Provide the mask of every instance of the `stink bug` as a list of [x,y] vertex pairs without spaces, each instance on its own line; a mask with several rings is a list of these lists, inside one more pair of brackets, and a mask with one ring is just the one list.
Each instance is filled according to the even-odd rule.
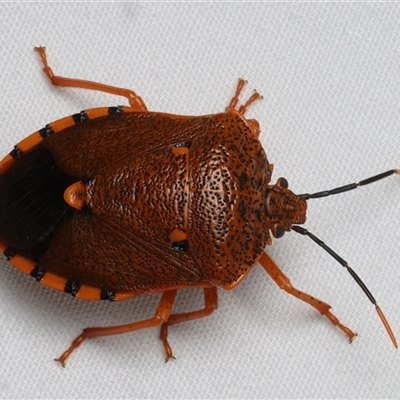
[[[170,325],[207,316],[217,308],[217,288],[234,289],[258,261],[281,288],[314,307],[347,335],[351,342],[356,334],[340,322],[330,311],[329,305],[292,287],[289,280],[264,250],[276,238],[291,230],[310,237],[347,269],[374,305],[393,343],[397,347],[395,336],[373,296],[358,276],[341,257],[314,235],[298,225],[306,221],[307,200],[348,191],[400,172],[391,170],[360,182],[313,194],[296,195],[288,189],[288,181],[280,177],[274,185],[270,183],[272,167],[258,138],[261,129],[257,121],[245,118],[246,109],[261,96],[256,92],[238,108],[239,96],[246,82],[240,79],[236,91],[225,112],[197,117],[181,116],[148,111],[144,102],[133,91],[88,81],[55,76],[47,61],[45,48],[39,46],[38,51],[44,66],[43,70],[54,85],[96,90],[126,97],[130,106],[89,109],[51,123],[22,140],[0,163],[0,248],[9,262],[44,285],[69,293],[78,298],[94,300],[122,300],[146,293],[162,292],[161,300],[153,318],[116,327],[86,328],[57,360],[63,364],[75,348],[87,338],[124,333],[161,324],[161,337],[168,361],[173,355],[167,340],[167,332]],[[204,309],[178,314],[171,313],[178,289],[203,288],[205,304]]]

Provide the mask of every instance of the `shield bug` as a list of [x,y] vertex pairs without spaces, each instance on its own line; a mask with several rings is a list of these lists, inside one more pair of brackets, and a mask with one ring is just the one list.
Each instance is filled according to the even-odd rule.
[[[173,357],[167,338],[168,326],[210,315],[217,307],[217,288],[234,289],[258,261],[281,288],[317,309],[352,340],[356,334],[340,322],[330,311],[330,306],[310,295],[297,290],[265,251],[265,247],[288,231],[295,231],[312,239],[347,269],[374,305],[393,343],[397,347],[395,336],[373,296],[358,276],[340,256],[310,232],[299,226],[306,221],[307,200],[345,192],[400,172],[391,170],[360,182],[313,194],[296,195],[289,190],[286,178],[279,178],[275,184],[270,183],[273,169],[258,138],[260,131],[259,122],[245,117],[246,109],[261,96],[256,92],[242,105],[238,107],[239,97],[246,81],[240,79],[235,93],[225,112],[213,115],[190,117],[148,111],[144,102],[133,91],[93,82],[56,76],[47,63],[45,48],[37,49],[44,66],[43,70],[53,85],[90,89],[122,96],[128,98],[129,106],[89,109],[48,124],[21,141],[0,163],[0,248],[9,262],[44,285],[66,292],[81,299],[118,301],[146,293],[163,293],[153,318],[114,327],[86,328],[57,360],[63,364],[75,348],[87,338],[118,334],[159,325],[167,359]],[[178,289],[202,288],[206,305],[203,309],[177,314],[171,312]]]

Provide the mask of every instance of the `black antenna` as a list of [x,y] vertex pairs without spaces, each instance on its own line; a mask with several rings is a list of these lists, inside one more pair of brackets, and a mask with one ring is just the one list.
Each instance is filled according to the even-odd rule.
[[394,346],[398,348],[397,342],[394,334],[386,318],[381,310],[372,294],[362,280],[343,258],[342,258],[334,251],[322,241],[317,237],[307,230],[299,226],[292,226],[291,228],[296,232],[309,237],[310,238],[327,252],[344,267],[347,269],[350,274],[355,280],[370,300],[375,306],[377,312],[382,322],[386,329],[388,334],[391,339]]
[[377,175],[361,181],[357,183],[354,183],[339,187],[331,190],[327,190],[319,192],[312,194],[307,194],[309,193],[298,195],[306,200],[314,198],[319,198],[341,193],[355,189],[361,186],[365,186],[366,185],[380,180],[390,176],[394,174],[400,174],[400,169],[393,169]]
[[[397,342],[393,332],[387,320],[371,292],[353,269],[349,266],[347,262],[321,240],[313,234],[304,228],[295,225],[291,227],[292,230],[303,235],[307,236],[311,239],[328,253],[346,269],[361,288],[375,307],[378,314],[394,346],[398,348]],[[298,195],[306,200],[314,198],[319,198],[341,193],[352,190],[357,188],[380,180],[395,174],[400,174],[400,169],[393,169],[361,181],[357,183],[353,183],[330,190],[326,190],[312,194],[305,193],[307,194]]]

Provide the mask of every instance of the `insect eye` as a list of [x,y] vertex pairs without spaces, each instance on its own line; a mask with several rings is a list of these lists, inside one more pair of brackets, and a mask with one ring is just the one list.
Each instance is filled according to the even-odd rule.
[[286,230],[285,229],[282,225],[274,225],[271,231],[272,231],[273,236],[276,238],[282,238],[280,237],[284,236]]
[[282,177],[278,179],[277,184],[279,187],[284,188],[288,188],[289,185],[287,179],[283,177]]

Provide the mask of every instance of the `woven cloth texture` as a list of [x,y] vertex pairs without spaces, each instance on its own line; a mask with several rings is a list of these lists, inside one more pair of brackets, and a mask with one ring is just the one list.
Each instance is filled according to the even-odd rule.
[[[58,75],[97,81],[137,91],[151,110],[186,115],[202,115],[223,111],[232,96],[239,76],[249,81],[242,98],[247,98],[255,87],[265,98],[249,108],[247,116],[260,121],[262,142],[271,163],[275,165],[273,181],[284,175],[295,193],[309,193],[348,184],[400,166],[400,6],[395,3],[118,3],[1,3],[0,43],[2,52],[0,74],[1,94],[0,153],[6,156],[17,142],[50,122],[88,108],[124,104],[127,100],[99,92],[53,87],[43,73],[34,46],[46,46],[50,65]],[[398,398],[400,391],[400,359],[368,299],[347,272],[311,240],[290,232],[266,249],[298,288],[326,301],[341,321],[360,334],[350,346],[343,334],[315,310],[281,291],[258,264],[233,292],[219,291],[219,309],[209,318],[170,327],[169,340],[177,359],[165,363],[158,327],[124,335],[88,340],[69,357],[65,370],[52,360],[63,352],[84,327],[122,324],[151,317],[160,295],[146,295],[120,303],[88,302],[42,286],[1,259],[0,289],[0,398],[20,399],[195,398]],[[308,218],[305,226],[350,263],[371,290],[400,340],[400,206],[400,176],[395,176],[348,193],[309,202]],[[175,311],[181,312],[203,307],[201,290],[179,292]]]

